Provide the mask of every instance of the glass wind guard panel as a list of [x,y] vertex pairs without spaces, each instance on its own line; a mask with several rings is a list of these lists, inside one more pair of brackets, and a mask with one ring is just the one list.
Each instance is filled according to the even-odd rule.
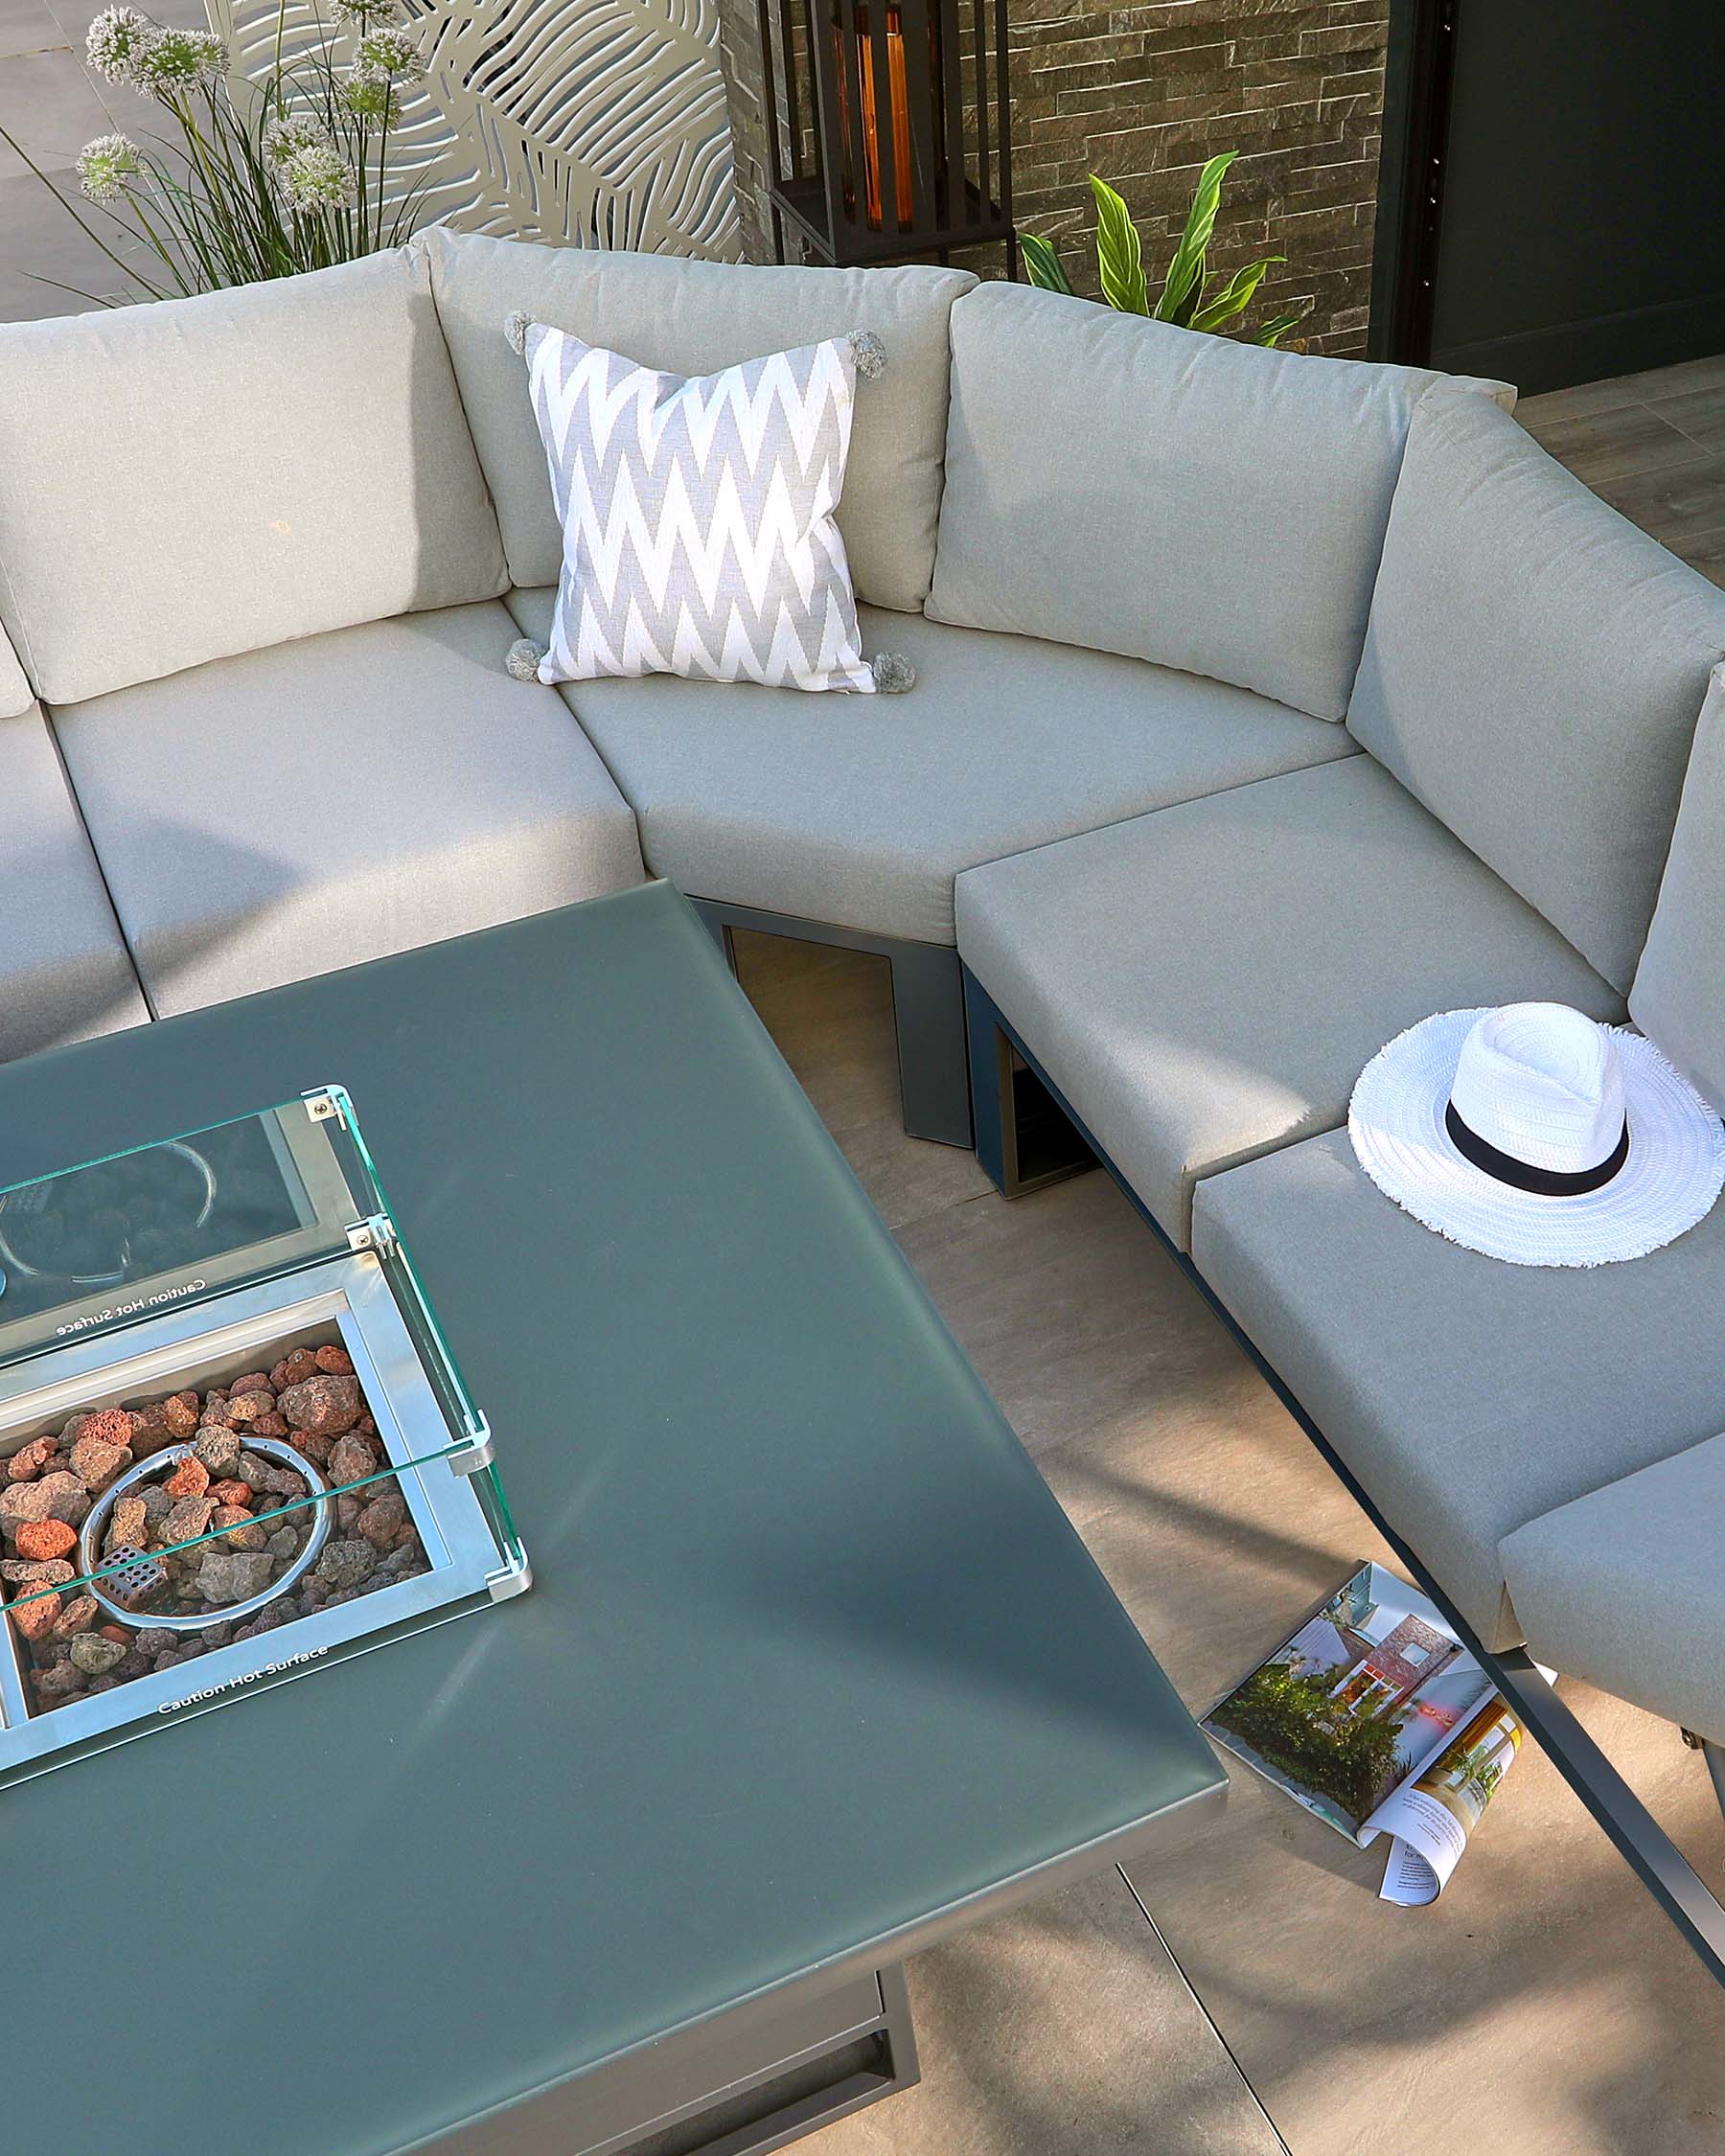
[[0,1193],[0,1785],[351,1653],[522,1591],[530,1573],[493,1462],[487,1425],[471,1401],[400,1238],[345,1092],[333,1089]]

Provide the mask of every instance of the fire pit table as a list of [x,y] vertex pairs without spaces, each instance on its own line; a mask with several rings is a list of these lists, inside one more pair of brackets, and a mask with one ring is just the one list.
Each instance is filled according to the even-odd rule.
[[[178,2156],[605,2156],[771,2149],[916,2077],[902,1958],[1001,1909],[1151,1845],[1170,1813],[1221,1800],[1224,1773],[940,1320],[681,899],[655,885],[0,1068],[0,1183],[10,1184],[251,1112],[339,1078],[357,1110],[426,1292],[506,1460],[510,1502],[534,1557],[534,1590],[472,1625],[421,1627],[218,1713],[202,1713],[8,1788],[9,2146],[172,2148]],[[277,2075],[251,2056],[262,2026],[302,2030],[329,2071]],[[80,1973],[76,2012],[31,1965]]]

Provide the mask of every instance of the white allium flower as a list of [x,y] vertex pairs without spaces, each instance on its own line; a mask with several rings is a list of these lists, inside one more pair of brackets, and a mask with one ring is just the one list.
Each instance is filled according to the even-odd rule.
[[264,157],[269,165],[280,168],[301,151],[332,148],[330,135],[322,123],[310,114],[290,114],[268,123],[264,129],[262,144]]
[[292,210],[309,213],[352,208],[356,200],[356,182],[354,171],[331,144],[313,144],[294,151],[279,164],[276,176],[286,201]]
[[400,119],[401,102],[389,74],[380,68],[364,62],[355,67],[340,90],[341,101],[348,110],[356,116],[385,128],[393,127]]
[[398,80],[417,81],[425,75],[425,66],[417,41],[407,30],[396,28],[387,28],[372,32],[361,40],[357,48],[359,72],[380,72]]
[[76,161],[83,195],[93,202],[107,202],[127,192],[128,182],[141,173],[136,146],[123,134],[115,133],[97,138],[85,145]]
[[148,35],[137,43],[132,80],[139,88],[159,96],[171,96],[201,87],[213,86],[228,70],[228,48],[216,33],[150,24]]
[[337,20],[360,32],[366,32],[401,20],[398,0],[332,0],[334,13]]
[[86,59],[91,68],[110,81],[127,85],[135,80],[138,57],[156,26],[130,6],[111,6],[95,16],[86,37]]

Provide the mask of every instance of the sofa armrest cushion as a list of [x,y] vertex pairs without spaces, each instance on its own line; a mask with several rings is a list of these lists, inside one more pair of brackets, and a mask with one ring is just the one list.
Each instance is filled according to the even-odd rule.
[[436,302],[502,532],[514,583],[527,588],[558,581],[563,544],[542,447],[519,359],[503,337],[504,320],[514,311],[660,371],[693,378],[754,358],[866,330],[881,337],[887,360],[878,378],[860,381],[839,518],[858,598],[881,607],[921,611],[932,580],[947,419],[950,313],[954,301],[978,282],[969,272],[920,266],[848,270],[759,266],[502,241],[435,226],[413,241],[430,262]]
[[500,595],[508,584],[501,543],[437,320],[424,256],[398,249],[311,274],[159,303],[0,328],[0,615],[39,695],[68,704],[223,656],[384,616]]
[[1713,671],[1691,748],[1673,833],[1651,925],[1629,996],[1629,1013],[1715,1108],[1725,1114],[1725,667]]
[[1414,406],[1437,378],[1426,372],[1271,351],[1118,312],[1088,301],[1007,284],[983,284],[953,309],[953,376],[946,480],[930,614],[967,627],[1006,631],[1137,656],[1250,688],[1321,719],[1342,720],[1359,659],[1391,500]]
[[1507,1587],[1532,1654],[1567,1675],[1585,1680],[1725,1745],[1725,1435],[1715,1435],[1543,1515],[1506,1536],[1500,1547]]
[[1622,992],[1628,990],[1652,914],[1708,675],[1725,652],[1725,594],[1598,498],[1487,399],[1435,393],[1416,411],[1392,512],[1366,645],[1347,720],[1354,736]]

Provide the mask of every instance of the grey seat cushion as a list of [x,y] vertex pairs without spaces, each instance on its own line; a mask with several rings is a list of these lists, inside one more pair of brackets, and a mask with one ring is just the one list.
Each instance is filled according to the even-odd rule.
[[[863,650],[900,650],[918,667],[918,683],[907,696],[860,698],[661,677],[570,684],[568,699],[639,817],[648,863],[692,894],[911,940],[952,943],[954,876],[975,863],[1244,780],[1349,753],[1346,734],[1240,690],[1132,661],[1025,639],[969,631],[862,608]],[[545,637],[551,594],[519,592],[510,602],[527,633]]]
[[1602,1018],[1622,1016],[1621,1000],[1568,945],[1369,758],[1356,757],[1223,793],[966,873],[956,884],[957,943],[962,955],[1166,1232],[1184,1244],[1194,1180],[1342,1122],[1358,1070],[1385,1041],[1435,1010],[1530,998],[1565,1000]]
[[1534,1654],[1563,1673],[1584,1679],[1725,1745],[1725,1569],[1721,1563],[1721,1537],[1725,1525],[1725,1436],[1716,1434],[1533,1520],[1505,1537],[1501,1551],[1508,1591]]
[[1725,666],[1714,670],[1695,736],[1656,908],[1628,999],[1637,1022],[1714,1105],[1725,1112]]
[[1415,411],[1391,516],[1365,650],[1347,718],[1351,732],[1469,846],[1560,929],[1606,979],[1626,993],[1648,928],[1709,672],[1725,654],[1725,593],[1605,505],[1488,400],[1444,392],[1428,397]]
[[0,859],[0,1061],[146,1021],[150,1015],[46,722],[34,705],[0,720],[0,792],[8,835]]
[[1193,1254],[1200,1271],[1399,1532],[1424,1560],[1489,1647],[1552,1643],[1521,1604],[1509,1605],[1499,1544],[1531,1519],[1713,1434],[1725,1400],[1725,1331],[1716,1320],[1725,1291],[1725,1205],[1667,1249],[1633,1262],[1590,1269],[1518,1268],[1472,1253],[1427,1230],[1376,1190],[1359,1168],[1341,1130],[1208,1180],[1197,1191]]
[[503,320],[515,310],[654,368],[693,377],[864,328],[881,336],[887,363],[877,380],[861,382],[839,518],[858,596],[878,605],[918,610],[929,591],[941,491],[949,375],[949,316],[954,301],[977,283],[969,272],[920,265],[847,270],[711,263],[598,248],[545,247],[430,226],[413,243],[430,262],[437,306],[501,528],[513,580],[526,588],[557,580],[562,539],[523,368],[502,335]]
[[1424,371],[1271,351],[1111,310],[1084,300],[991,282],[959,299],[952,313],[953,367],[944,494],[930,613],[947,622],[1049,637],[1149,659],[1240,684],[1322,718],[1342,720],[1359,659],[1387,520],[1412,412],[1438,377]]
[[441,332],[425,257],[398,248],[311,273],[154,303],[0,327],[0,612],[37,692],[49,703],[80,701],[220,657],[412,609],[442,608],[499,595],[508,584],[501,540]]
[[502,661],[517,632],[505,607],[494,601],[350,629],[223,661],[55,712],[55,726],[140,974],[158,1014],[180,1012],[638,883],[643,876],[633,817],[556,691],[510,679]]

